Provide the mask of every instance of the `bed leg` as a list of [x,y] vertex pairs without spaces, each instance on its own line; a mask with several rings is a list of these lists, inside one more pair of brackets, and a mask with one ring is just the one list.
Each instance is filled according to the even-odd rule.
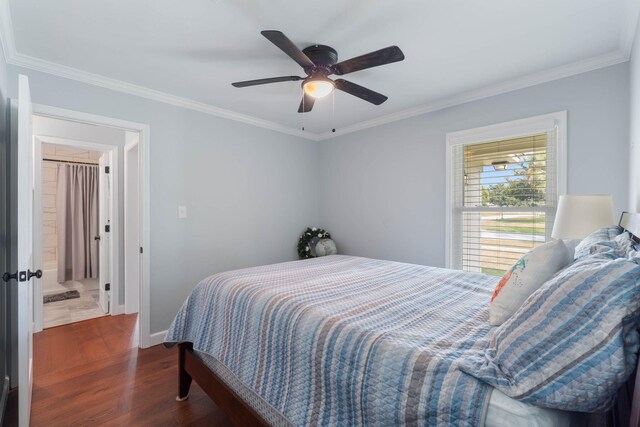
[[187,351],[191,351],[193,347],[193,343],[179,343],[179,368],[178,372],[179,376],[178,381],[178,395],[176,398],[176,400],[181,402],[187,400],[190,388],[192,382],[192,378],[187,372],[185,368],[185,357]]

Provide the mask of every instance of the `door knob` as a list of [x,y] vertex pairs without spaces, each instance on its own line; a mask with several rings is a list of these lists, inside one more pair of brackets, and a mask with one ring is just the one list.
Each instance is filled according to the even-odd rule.
[[98,241],[101,240],[101,237],[99,236],[96,236],[95,235],[94,240]]
[[18,280],[18,272],[12,274],[8,272],[5,272],[2,276],[2,278],[4,282],[8,282],[12,279]]
[[34,276],[39,279],[43,277],[42,276],[43,274],[41,269],[39,269],[34,272],[30,272],[32,271],[28,270],[28,278],[26,279],[30,279]]

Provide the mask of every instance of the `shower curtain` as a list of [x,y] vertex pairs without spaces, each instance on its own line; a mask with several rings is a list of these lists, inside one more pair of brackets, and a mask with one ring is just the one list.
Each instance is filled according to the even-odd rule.
[[57,282],[62,283],[69,280],[78,280],[98,277],[98,242],[93,238],[99,235],[98,196],[99,166],[68,164],[59,164],[58,169],[56,206],[57,214],[57,234],[58,246],[57,260],[58,264],[57,273]]

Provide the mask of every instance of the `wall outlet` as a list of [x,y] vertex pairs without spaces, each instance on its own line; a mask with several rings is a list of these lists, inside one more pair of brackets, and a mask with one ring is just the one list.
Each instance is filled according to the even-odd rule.
[[181,206],[178,206],[178,218],[181,219],[187,218],[187,207],[183,205],[179,205]]

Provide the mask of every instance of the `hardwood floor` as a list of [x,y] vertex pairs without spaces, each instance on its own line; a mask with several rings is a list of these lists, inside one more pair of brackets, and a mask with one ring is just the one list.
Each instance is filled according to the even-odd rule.
[[230,423],[224,415],[196,384],[192,385],[189,399],[183,403],[175,401],[177,390],[177,348],[167,349],[162,345],[142,350],[137,349],[136,314],[104,317],[49,329],[34,335],[34,378],[31,417],[31,426],[226,426]]

